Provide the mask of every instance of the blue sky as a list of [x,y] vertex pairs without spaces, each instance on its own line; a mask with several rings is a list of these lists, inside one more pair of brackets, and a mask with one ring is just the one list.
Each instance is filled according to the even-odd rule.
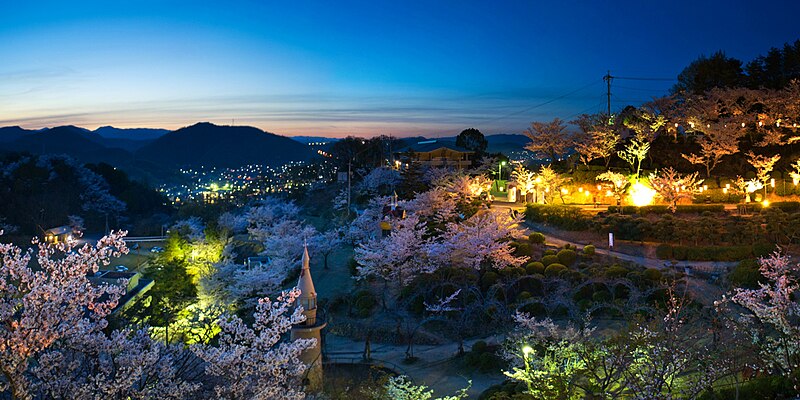
[[[577,2],[499,1],[295,1],[201,1],[28,2],[3,0],[0,14],[0,125],[19,125],[29,128],[62,125],[178,128],[199,121],[253,125],[279,134],[343,136],[349,134],[450,135],[472,126],[486,133],[518,133],[531,121],[573,117],[581,112],[596,112],[605,108],[603,76],[607,70],[618,76],[674,78],[693,58],[719,50],[746,61],[783,43],[800,39],[795,19],[800,11],[800,2],[594,1]],[[614,109],[666,93],[672,81],[614,81]]]

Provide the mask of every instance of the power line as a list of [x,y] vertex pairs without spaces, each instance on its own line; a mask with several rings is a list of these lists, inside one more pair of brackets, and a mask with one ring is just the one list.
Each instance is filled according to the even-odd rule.
[[612,78],[616,79],[629,80],[650,81],[677,81],[677,79],[675,78],[658,78],[636,77],[623,77],[615,76]]
[[593,82],[574,90],[541,103],[535,105],[522,110],[510,113],[506,115],[485,121],[482,121],[483,124],[486,124],[494,122],[505,119],[512,116],[527,112],[532,110],[554,102],[588,88],[599,83],[601,83],[598,81]]

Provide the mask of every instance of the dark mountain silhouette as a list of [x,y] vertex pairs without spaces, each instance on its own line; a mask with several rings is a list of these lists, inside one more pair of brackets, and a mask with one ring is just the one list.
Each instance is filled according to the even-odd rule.
[[110,126],[102,126],[93,131],[95,133],[106,139],[121,139],[137,141],[147,141],[156,139],[170,132],[169,130],[165,129],[137,128],[117,128]]
[[92,163],[101,162],[107,162],[118,165],[131,159],[132,155],[124,150],[108,148],[104,144],[104,139],[95,133],[82,128],[71,126],[62,126],[29,133],[25,133],[12,142],[3,143],[1,147],[7,151],[27,152],[34,154],[66,154],[82,162]]
[[205,122],[197,124],[168,133],[144,146],[136,152],[138,158],[169,166],[185,166],[210,165],[229,167],[250,164],[282,165],[290,161],[304,161],[311,158],[312,152],[304,145],[287,137],[272,134],[253,127],[243,126],[220,126]]
[[28,134],[34,133],[36,131],[28,130],[24,129],[18,126],[12,126],[8,127],[0,127],[0,143],[12,142]]

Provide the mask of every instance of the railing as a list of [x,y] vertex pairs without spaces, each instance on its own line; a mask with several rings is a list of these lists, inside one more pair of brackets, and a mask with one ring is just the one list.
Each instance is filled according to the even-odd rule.
[[369,359],[365,359],[362,352],[329,352],[324,354],[325,362],[329,363],[344,364],[351,364],[355,365],[358,364],[375,366],[389,370],[402,375],[407,375],[404,368],[393,362],[379,359],[372,357]]

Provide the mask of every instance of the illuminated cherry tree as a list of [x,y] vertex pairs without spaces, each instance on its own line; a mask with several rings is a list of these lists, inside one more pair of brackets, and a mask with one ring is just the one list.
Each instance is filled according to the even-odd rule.
[[[0,244],[0,254],[2,261],[0,268],[0,319],[4,328],[0,330],[0,391],[9,391],[14,398],[31,398],[29,374],[39,358],[51,347],[64,340],[75,340],[101,332],[107,325],[105,318],[114,308],[124,292],[124,285],[95,285],[90,283],[87,276],[96,272],[101,265],[108,265],[111,258],[128,251],[122,238],[126,232],[116,232],[100,239],[95,246],[85,245],[77,249],[66,244],[50,245],[34,242],[38,248],[38,252],[26,251],[11,244]],[[35,258],[37,266],[33,268],[30,263]]]
[[402,285],[418,274],[435,270],[435,266],[426,261],[426,248],[429,241],[426,237],[426,224],[420,220],[419,215],[411,214],[407,218],[392,221],[392,229],[390,235],[384,238],[373,238],[355,248],[355,259],[359,264],[358,269],[359,277],[376,276],[389,281],[395,280]]
[[[715,303],[718,307],[730,301],[743,307],[749,311],[741,320],[746,330],[754,333],[753,339],[761,349],[761,357],[770,368],[778,371],[787,378],[794,380],[795,390],[800,391],[800,382],[797,374],[800,370],[800,305],[797,301],[796,294],[800,286],[798,279],[800,272],[800,265],[791,261],[788,256],[776,252],[759,260],[761,274],[769,281],[765,283],[759,283],[759,289],[736,288],[731,297]],[[769,333],[758,329],[756,324],[771,328]]]
[[515,184],[521,195],[527,203],[527,195],[535,190],[536,184],[536,173],[524,167],[521,163],[517,163],[511,174],[511,179]]
[[619,157],[631,165],[632,170],[635,174],[635,179],[638,180],[640,173],[642,162],[648,155],[650,148],[650,142],[637,136],[630,140],[623,150],[617,153]]
[[214,392],[217,398],[236,399],[302,399],[306,397],[302,390],[302,376],[307,366],[299,359],[300,353],[316,344],[314,339],[300,339],[292,341],[281,341],[282,337],[291,330],[292,326],[305,320],[301,306],[292,310],[292,305],[300,294],[298,288],[282,293],[274,302],[268,298],[259,299],[254,316],[255,320],[252,327],[247,326],[241,319],[233,315],[226,315],[218,322],[222,330],[217,347],[207,346],[195,346],[191,348],[196,355],[206,362],[205,371],[207,376],[214,378]]
[[672,212],[676,211],[677,202],[683,199],[691,199],[695,194],[699,193],[699,186],[702,181],[697,179],[697,173],[687,174],[681,174],[669,167],[659,172],[653,173],[649,175],[650,184],[653,189],[664,201],[668,203]]
[[616,172],[608,171],[598,175],[595,179],[599,181],[607,182],[611,185],[611,189],[616,199],[618,204],[622,201],[621,200],[625,193],[625,190],[629,183],[628,178],[624,175]]
[[524,133],[531,140],[525,147],[526,149],[549,158],[554,163],[559,157],[567,153],[574,142],[571,134],[566,130],[566,126],[562,120],[556,118],[552,121],[547,123],[539,122],[532,122],[530,127]]
[[501,213],[488,211],[480,213],[461,223],[449,223],[441,239],[430,243],[425,246],[428,259],[438,266],[461,266],[469,268],[478,269],[483,266],[490,266],[498,269],[520,265],[526,261],[528,257],[517,257],[512,254],[513,250],[505,239],[524,237],[524,231],[519,228],[522,216],[511,217],[506,213]]

